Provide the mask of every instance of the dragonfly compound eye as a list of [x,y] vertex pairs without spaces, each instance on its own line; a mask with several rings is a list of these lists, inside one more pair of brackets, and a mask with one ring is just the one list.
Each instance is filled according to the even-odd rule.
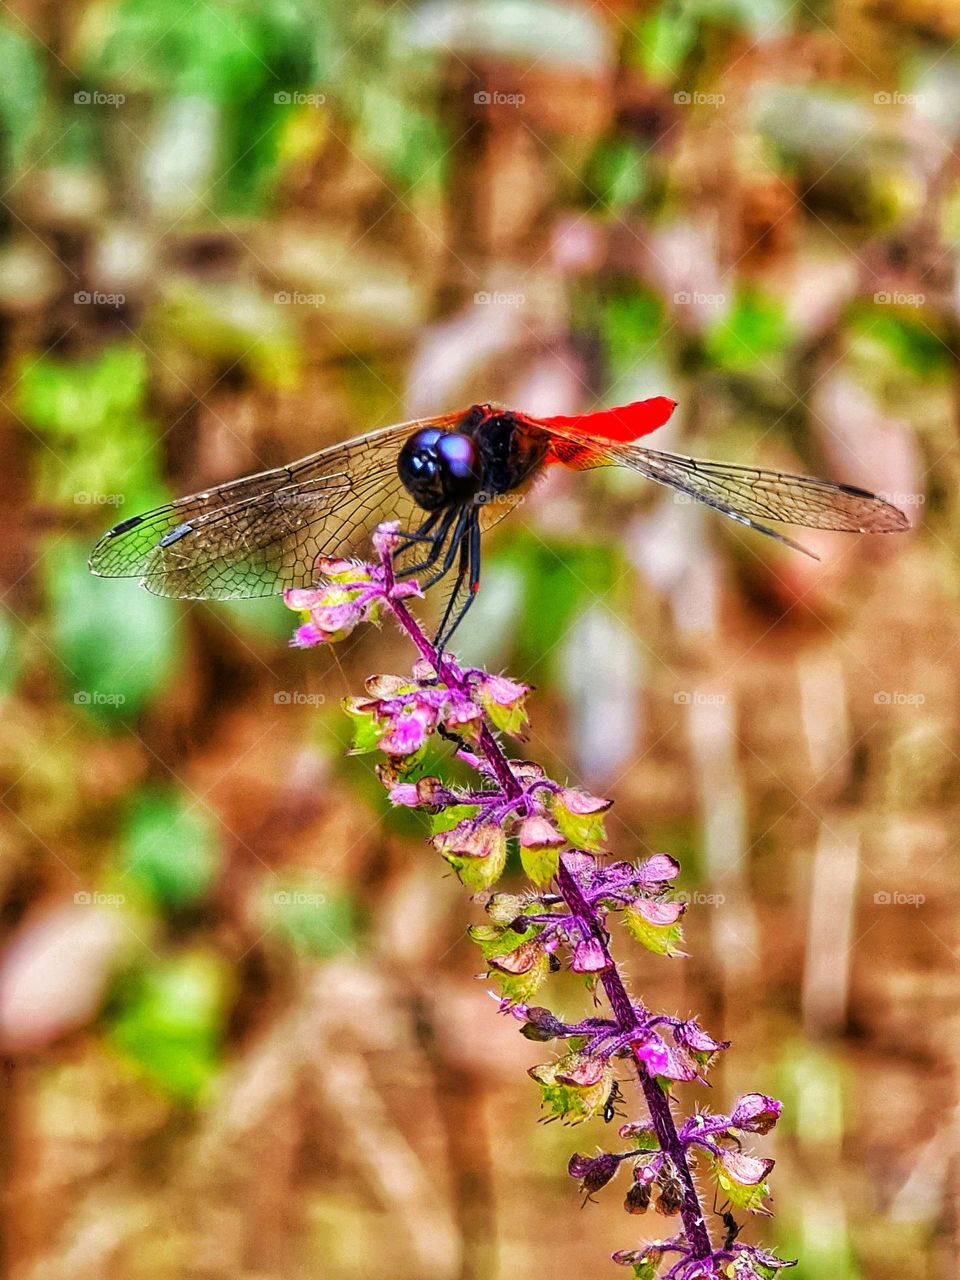
[[420,506],[427,510],[436,510],[445,506],[469,501],[479,491],[481,483],[481,461],[474,441],[466,435],[428,428],[417,432],[405,442],[398,459],[398,470],[401,481]]

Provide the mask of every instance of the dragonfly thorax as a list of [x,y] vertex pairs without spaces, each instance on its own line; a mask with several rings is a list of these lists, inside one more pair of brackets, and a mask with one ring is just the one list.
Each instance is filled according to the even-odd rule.
[[433,428],[425,428],[414,433],[403,445],[397,461],[398,474],[405,487],[421,508],[432,511],[468,502],[480,491],[483,479],[483,464],[478,447],[472,437],[459,432],[447,432]]

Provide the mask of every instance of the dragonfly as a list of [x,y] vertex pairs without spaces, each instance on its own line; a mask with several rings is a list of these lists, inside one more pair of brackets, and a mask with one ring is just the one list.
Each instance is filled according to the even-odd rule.
[[904,513],[881,497],[853,485],[719,461],[707,461],[652,449],[638,442],[668,421],[677,404],[671,397],[659,396],[622,406],[580,414],[539,417],[485,403],[450,413],[389,426],[329,447],[290,464],[220,484],[124,520],[106,532],[94,547],[88,564],[96,576],[138,578],[145,589],[162,596],[214,600],[261,597],[316,584],[318,557],[364,557],[372,531],[382,522],[396,521],[402,534],[395,565],[398,576],[415,577],[424,592],[446,579],[450,590],[436,640],[444,644],[460,624],[480,588],[481,535],[510,513],[551,466],[581,470],[620,465],[796,550],[814,554],[766,523],[781,522],[819,529],[864,533],[896,532],[910,527]]

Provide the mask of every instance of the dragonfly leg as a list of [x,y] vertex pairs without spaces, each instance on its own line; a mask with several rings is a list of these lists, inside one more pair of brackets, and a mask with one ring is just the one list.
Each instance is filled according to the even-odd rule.
[[[432,567],[440,556],[448,533],[458,515],[456,507],[446,511],[434,513],[414,535],[401,535],[408,538],[411,546],[415,542],[429,542],[431,546],[426,556],[419,562],[399,569],[399,575],[405,578]],[[430,531],[442,515],[439,528],[434,532]]]
[[[467,530],[461,540],[461,561],[456,587],[449,601],[435,641],[436,647],[441,650],[448,643],[466,615],[479,589],[480,575],[480,541],[481,533],[478,513],[474,510],[470,515]],[[462,587],[464,578],[468,574],[467,595],[452,623],[447,627],[449,616]]]
[[[467,575],[470,554],[469,537],[466,531],[460,540],[459,561],[457,577],[435,637],[435,646],[440,650],[455,628],[455,624],[447,633],[447,624],[460,594]],[[458,618],[462,617],[462,612]]]
[[433,527],[444,513],[442,509],[432,513],[425,521],[412,532],[407,532],[399,529],[395,535],[406,544],[413,544],[419,542],[433,542],[436,538],[430,533]]
[[464,538],[470,516],[470,509],[466,507],[454,510],[455,520],[446,553],[440,566],[424,581],[420,583],[421,590],[425,591],[438,583],[450,570],[453,564],[461,543]]

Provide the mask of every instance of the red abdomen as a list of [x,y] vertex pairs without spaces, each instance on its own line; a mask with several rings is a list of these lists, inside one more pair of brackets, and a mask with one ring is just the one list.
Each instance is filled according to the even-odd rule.
[[545,427],[555,426],[572,433],[582,433],[587,436],[598,437],[617,443],[628,443],[654,431],[666,423],[674,411],[677,402],[664,395],[618,407],[579,415],[560,415],[538,420]]

